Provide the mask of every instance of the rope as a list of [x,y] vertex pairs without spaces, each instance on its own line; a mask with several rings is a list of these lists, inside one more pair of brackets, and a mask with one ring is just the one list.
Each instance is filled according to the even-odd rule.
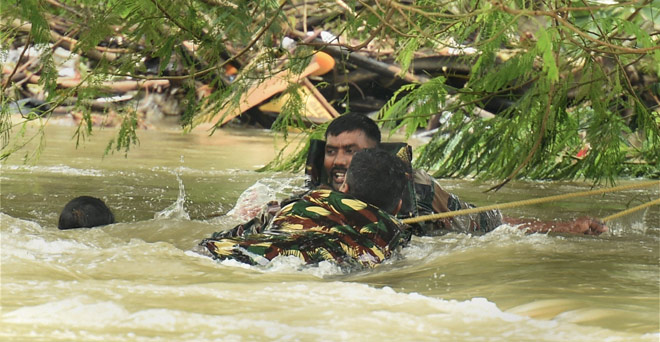
[[[651,181],[608,188],[586,191],[572,193],[525,200],[485,206],[433,214],[420,216],[401,220],[403,223],[408,224],[421,222],[456,216],[483,212],[495,209],[503,209],[522,206],[562,200],[571,198],[594,195],[630,189],[648,187],[654,185],[660,185],[660,180]],[[619,213],[621,217],[626,214]],[[649,206],[654,204],[647,203]],[[625,211],[631,210],[636,208],[632,208]],[[611,217],[605,218],[611,220]],[[651,203],[657,202],[653,200]]]
[[602,219],[603,222],[611,221],[612,220],[626,215],[645,208],[649,207],[653,205],[660,205],[660,198],[658,198],[658,199],[644,203],[635,207],[624,210],[614,214],[608,216]]

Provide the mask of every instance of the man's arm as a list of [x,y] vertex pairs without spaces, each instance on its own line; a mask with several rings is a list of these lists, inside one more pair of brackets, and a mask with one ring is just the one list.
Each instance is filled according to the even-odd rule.
[[[414,177],[419,215],[423,215],[453,211],[464,209],[474,208],[475,206],[469,203],[462,201],[455,195],[444,190],[436,180],[427,173],[421,170],[415,170]],[[434,234],[445,232],[479,233],[485,233],[493,230],[498,226],[502,224],[501,217],[501,213],[497,210],[491,210],[482,213],[459,216],[437,220],[432,223],[434,231],[426,231],[426,233]]]
[[507,217],[503,217],[503,222],[512,225],[518,225],[518,228],[524,230],[529,233],[546,233],[550,232],[561,233],[581,234],[588,235],[599,235],[608,231],[608,227],[601,221],[587,217],[582,217],[572,221],[543,221],[531,219],[523,219]]
[[[486,232],[491,231],[503,223],[514,225],[518,225],[518,228],[524,230],[529,233],[545,233],[550,232],[594,235],[598,235],[608,231],[607,227],[603,222],[593,218],[587,217],[582,217],[572,221],[542,221],[534,219],[525,219],[502,216],[498,210],[492,210],[477,214],[468,215],[464,218],[457,217],[452,220],[450,230],[454,231],[459,230],[464,230],[466,226],[479,232]],[[461,201],[458,197],[444,190],[435,179],[431,178],[433,186],[433,200],[432,205],[434,212],[444,212],[469,208],[474,206],[466,202]]]

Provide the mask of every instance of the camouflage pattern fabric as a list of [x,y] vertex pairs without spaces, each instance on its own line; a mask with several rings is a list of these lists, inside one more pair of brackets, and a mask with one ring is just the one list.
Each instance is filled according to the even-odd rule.
[[[405,143],[399,142],[388,142],[386,143],[381,143],[379,147],[396,155],[405,162],[408,179],[408,183],[402,198],[403,203],[397,217],[402,218],[406,218],[418,216],[417,207],[415,201],[415,190],[413,182],[413,171],[411,163],[412,159],[412,147]],[[329,188],[329,182],[327,173],[323,165],[325,153],[325,141],[311,138],[306,162],[305,173],[307,175],[306,186],[309,189]]]
[[[400,157],[408,166],[407,172],[412,175],[403,198],[403,205],[397,217],[402,219],[442,212],[473,208],[472,204],[462,201],[456,196],[446,191],[425,171],[418,169],[413,169],[411,165],[412,157],[412,148],[405,143],[398,143],[388,142],[382,143],[380,147],[393,153]],[[411,224],[411,230],[414,235],[421,236],[429,236],[442,235],[450,232],[480,234],[487,233],[502,224],[502,216],[500,211],[495,210],[469,215],[464,215],[427,222]],[[306,186],[311,189],[327,187],[328,180],[323,164],[325,149],[325,141],[312,139],[309,147],[305,171],[308,178]],[[255,227],[264,222],[257,219],[242,225],[246,229]]]
[[375,267],[391,256],[392,252],[409,241],[410,234],[398,220],[381,210],[345,194],[329,190],[313,190],[303,196],[301,200],[288,204],[276,215],[268,226],[260,233],[238,236],[216,235],[199,243],[212,254],[215,259],[232,259],[253,265],[266,263],[279,255],[291,255],[299,258],[309,264],[317,263],[326,260],[331,260],[341,265],[368,267]]
[[[451,232],[460,233],[483,234],[491,231],[502,224],[502,213],[495,209],[484,212],[445,218],[413,225],[413,233],[420,236],[431,235],[442,235]],[[444,212],[462,210],[476,207],[470,203],[461,200],[456,196],[442,189],[438,183],[427,173],[421,170],[415,170],[414,178],[419,215],[427,215],[439,212]]]

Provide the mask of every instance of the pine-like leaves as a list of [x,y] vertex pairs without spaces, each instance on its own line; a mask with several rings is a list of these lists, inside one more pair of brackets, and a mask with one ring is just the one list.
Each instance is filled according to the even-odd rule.
[[[313,7],[300,1],[169,0],[57,1],[2,1],[2,49],[27,43],[40,49],[39,80],[51,108],[71,97],[83,119],[77,135],[79,140],[92,133],[90,99],[108,95],[101,82],[114,79],[168,79],[182,89],[183,125],[187,128],[224,110],[238,106],[238,94],[281,70],[301,71],[307,64],[313,48],[300,43],[303,32],[296,31],[318,14],[322,19],[306,29],[324,28],[339,36],[346,52],[358,53],[366,48],[372,57],[387,51],[388,62],[396,62],[401,68],[398,78],[413,71],[415,59],[421,55],[450,55],[470,71],[457,86],[454,74],[418,72],[418,81],[401,86],[378,113],[378,121],[391,132],[404,131],[407,137],[426,127],[431,119],[442,118],[433,139],[417,151],[416,165],[433,169],[439,177],[476,176],[486,178],[528,177],[538,179],[585,178],[607,182],[624,175],[658,177],[660,133],[659,36],[660,7],[657,0],[648,0],[610,5],[598,1],[550,3],[510,1],[422,1],[408,2],[356,1],[320,2]],[[69,48],[80,54],[88,68],[81,71],[85,83],[74,89],[63,89],[57,85],[57,71],[53,59],[54,45],[72,40],[76,41]],[[300,117],[302,104],[294,83],[287,89],[288,99],[273,128],[287,138],[288,129],[295,128],[320,139],[325,125],[306,127]],[[19,90],[7,81],[3,86],[0,130],[4,157],[21,147],[9,144],[12,128],[7,106],[15,100]],[[124,108],[119,114],[123,121],[117,137],[108,145],[108,151],[127,151],[137,140],[135,111]],[[232,82],[225,80],[224,67],[237,60],[242,67]],[[300,167],[305,156],[303,143],[296,155],[279,166]],[[290,52],[279,45],[284,36],[298,37],[299,47]],[[201,83],[213,91],[202,100],[195,91]],[[156,70],[147,70],[146,61],[156,61]],[[345,107],[351,109],[350,98],[346,92]],[[482,109],[492,108],[494,118]]]

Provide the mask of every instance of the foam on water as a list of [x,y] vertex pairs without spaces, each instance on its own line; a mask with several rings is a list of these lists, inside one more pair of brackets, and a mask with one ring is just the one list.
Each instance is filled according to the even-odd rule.
[[175,167],[167,166],[158,166],[150,167],[149,170],[153,172],[160,173],[168,173],[170,174],[174,172],[184,175],[195,176],[219,176],[236,175],[237,173],[250,174],[255,172],[251,171],[232,169],[206,169],[202,170],[185,166],[180,166]]
[[75,326],[87,328],[94,327],[99,328],[110,323],[110,322],[120,320],[128,315],[128,311],[121,306],[110,301],[106,301],[100,302],[88,296],[82,295],[34,306],[25,307],[3,314],[3,321],[10,323],[19,324],[64,325]]
[[0,167],[2,169],[14,171],[23,171],[43,173],[61,174],[65,175],[74,176],[86,176],[99,177],[104,175],[104,171],[93,169],[88,168],[82,169],[76,168],[64,165],[48,166],[15,165],[6,165],[2,164]]
[[[206,298],[206,304],[184,308],[166,305],[154,308],[130,306],[130,300],[101,300],[85,295],[78,295],[38,305],[28,306],[3,313],[2,321],[7,327],[18,329],[22,326],[30,327],[43,337],[54,329],[70,329],[94,334],[104,334],[112,340],[141,340],[151,336],[154,341],[166,341],[172,338],[200,341],[227,340],[263,341],[268,340],[397,340],[424,340],[483,341],[486,335],[489,341],[625,341],[656,341],[658,336],[651,334],[640,336],[595,327],[581,326],[559,320],[538,320],[503,311],[483,297],[461,301],[432,298],[416,293],[400,293],[388,287],[376,288],[363,284],[340,282],[315,283],[301,282],[279,282],[275,283],[210,284],[188,285],[183,292],[174,286],[136,285],[132,291],[138,293],[156,293],[169,299],[177,295],[193,298]],[[135,332],[131,338],[122,339],[122,334],[127,331]],[[116,290],[127,290],[123,285]]]
[[533,246],[538,249],[544,246],[551,246],[556,239],[564,239],[560,236],[549,236],[545,234],[528,234],[514,226],[503,224],[487,234],[481,235],[475,235],[455,233],[450,233],[445,235],[441,238],[435,237],[419,237],[415,236],[411,239],[411,243],[401,251],[405,259],[409,261],[421,261],[431,259],[458,252],[465,252],[474,249],[483,249],[492,246],[522,245]]
[[30,221],[17,219],[0,212],[0,223],[2,235],[2,251],[3,263],[12,261],[11,257],[27,258],[33,260],[50,260],[54,257],[64,253],[70,253],[76,250],[87,248],[84,244],[69,240],[61,240],[57,236],[46,231],[37,223]]
[[[28,165],[24,164],[14,165],[0,164],[0,170],[13,171],[19,171],[31,173],[48,174],[56,174],[70,176],[111,177],[117,176],[136,177],[141,173],[135,171],[127,170],[98,169],[88,167],[84,168],[78,168],[66,165],[53,165],[49,166],[39,165]],[[189,176],[219,177],[226,176],[256,174],[252,171],[232,169],[203,170],[182,166],[175,167],[167,166],[157,166],[147,169],[153,173],[159,173],[184,175]],[[264,179],[264,183],[278,187],[282,187],[285,182],[281,182],[283,175],[289,175],[284,173],[274,173],[269,177]],[[300,180],[292,180],[292,182],[300,182]],[[279,185],[276,184],[279,179]]]
[[[123,341],[234,341],[379,340],[528,341],[658,341],[658,333],[637,334],[587,325],[592,321],[626,314],[608,309],[574,307],[575,301],[550,301],[533,303],[502,311],[490,298],[474,297],[464,300],[452,300],[423,293],[348,281],[344,270],[329,262],[308,267],[295,257],[279,257],[264,266],[250,266],[233,261],[217,262],[189,251],[175,242],[198,228],[190,220],[167,217],[139,223],[125,223],[92,230],[66,231],[45,228],[34,222],[17,219],[1,213],[3,270],[10,270],[2,285],[4,296],[24,293],[21,306],[5,306],[0,321],[0,337],[14,338],[18,336],[27,341],[85,341],[100,340]],[[431,269],[443,272],[442,260],[470,260],[470,266],[482,259],[473,256],[493,252],[506,256],[508,251],[519,247],[551,253],[560,241],[563,252],[585,247],[581,238],[567,239],[561,235],[526,234],[515,227],[505,225],[486,235],[449,234],[442,237],[414,237],[410,246],[401,251],[402,257],[389,261],[370,273],[382,278],[405,277],[421,270]],[[12,272],[22,276],[19,267],[38,272],[48,267],[54,270],[50,277],[38,277],[28,282],[12,279]],[[186,199],[183,184],[180,179],[179,199]],[[359,274],[353,278],[363,282],[369,278]],[[545,313],[547,317],[532,315],[533,311]],[[437,278],[446,277],[443,273],[432,273]],[[212,229],[210,224],[199,229]]]

